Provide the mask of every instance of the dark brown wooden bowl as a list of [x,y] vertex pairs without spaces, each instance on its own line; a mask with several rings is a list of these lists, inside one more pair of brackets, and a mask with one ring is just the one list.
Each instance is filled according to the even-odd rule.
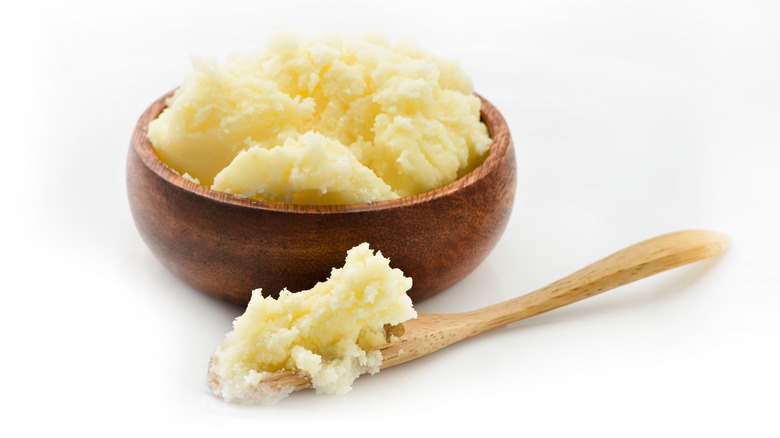
[[464,177],[442,188],[410,197],[367,204],[317,206],[270,203],[236,197],[198,185],[176,174],[157,158],[146,135],[148,124],[161,113],[171,92],[154,102],[141,116],[135,128],[128,154],[126,179],[130,207],[139,233],[158,260],[176,276],[196,289],[223,300],[244,305],[249,301],[253,289],[262,288],[264,294],[276,296],[285,287],[292,291],[306,290],[328,277],[332,268],[342,266],[347,250],[364,241],[391,260],[391,266],[399,268],[414,280],[409,295],[416,302],[434,295],[453,285],[474,270],[496,245],[506,226],[512,209],[516,176],[515,153],[507,124],[497,109],[482,97],[482,116],[494,141],[489,155],[479,167]]

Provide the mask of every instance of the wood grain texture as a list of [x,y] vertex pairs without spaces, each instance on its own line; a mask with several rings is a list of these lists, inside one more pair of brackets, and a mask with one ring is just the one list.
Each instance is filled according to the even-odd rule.
[[[664,235],[638,243],[598,261],[552,284],[517,298],[469,312],[449,314],[419,314],[417,318],[392,328],[393,334],[400,339],[376,348],[383,354],[382,370],[432,353],[457,342],[498,327],[552,310],[664,271],[715,256],[726,250],[729,244],[729,238],[720,233],[703,230],[687,230]],[[291,371],[284,371],[271,374],[261,382],[274,390],[291,387],[295,390],[310,388],[311,384],[307,376]],[[217,382],[209,382],[213,390]]]
[[400,268],[414,283],[409,295],[417,302],[445,290],[473,271],[485,258],[497,243],[509,220],[515,193],[516,170],[514,149],[507,124],[496,108],[482,98],[482,116],[494,141],[490,153],[481,166],[459,180],[439,189],[402,199],[366,204],[314,206],[271,203],[238,198],[197,185],[174,173],[157,158],[146,136],[147,124],[161,113],[171,92],[154,102],[138,119],[128,153],[126,178],[129,203],[137,229],[152,252],[168,270],[195,289],[224,300],[243,305],[247,303],[253,289],[262,288],[265,295],[276,295],[284,286],[293,291],[305,290],[328,277],[332,268],[342,266],[347,250],[365,241],[391,260],[391,266]]

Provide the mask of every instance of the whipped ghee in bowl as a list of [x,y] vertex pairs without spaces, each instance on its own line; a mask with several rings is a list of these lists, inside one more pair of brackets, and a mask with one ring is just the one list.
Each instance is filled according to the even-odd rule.
[[195,60],[193,72],[167,101],[167,108],[149,124],[148,137],[158,157],[176,172],[211,189],[248,198],[298,204],[351,204],[381,201],[418,194],[444,186],[467,174],[483,161],[492,143],[487,127],[480,119],[480,101],[473,93],[470,78],[453,62],[429,55],[412,42],[392,44],[381,38],[349,38],[336,36],[308,41],[291,34],[277,34],[263,51],[255,54],[237,55],[222,65],[210,60]]
[[452,62],[426,54],[414,43],[392,44],[380,38],[331,37],[313,40],[281,34],[259,54],[235,56],[222,65],[212,61],[196,60],[194,70],[179,87],[153,102],[139,118],[128,153],[127,184],[129,203],[138,231],[154,255],[176,276],[196,289],[226,301],[247,305],[255,288],[276,297],[284,287],[294,292],[310,289],[343,262],[346,251],[366,241],[415,282],[407,294],[416,302],[444,291],[474,270],[493,249],[507,225],[515,197],[515,155],[507,123],[493,104],[472,91],[471,80]]

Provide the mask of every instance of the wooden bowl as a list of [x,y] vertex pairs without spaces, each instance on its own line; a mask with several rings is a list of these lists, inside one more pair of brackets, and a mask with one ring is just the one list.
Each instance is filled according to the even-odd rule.
[[262,288],[264,294],[275,296],[285,287],[292,291],[306,290],[328,277],[332,268],[343,266],[347,250],[364,241],[391,260],[391,266],[400,269],[414,281],[409,294],[415,303],[441,292],[465,277],[483,261],[498,241],[508,222],[514,198],[516,174],[514,149],[506,122],[496,108],[482,98],[482,118],[489,129],[494,144],[484,163],[464,177],[442,188],[410,197],[367,204],[317,206],[270,203],[236,197],[198,185],[176,174],[157,158],[146,135],[148,124],[161,113],[171,92],[154,102],[141,116],[135,128],[128,154],[126,179],[130,207],[139,233],[158,260],[176,276],[196,289],[220,299],[243,305],[249,301],[253,289]]

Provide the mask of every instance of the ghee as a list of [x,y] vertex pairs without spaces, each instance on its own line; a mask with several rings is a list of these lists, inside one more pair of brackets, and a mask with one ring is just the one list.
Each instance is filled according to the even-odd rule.
[[207,187],[243,197],[279,202],[306,204],[343,204],[372,202],[423,193],[455,181],[481,163],[492,144],[486,127],[480,120],[480,100],[473,95],[471,81],[454,62],[429,55],[412,42],[391,43],[378,36],[355,38],[332,36],[308,41],[293,33],[281,33],[272,38],[264,52],[234,56],[222,65],[212,60],[193,59],[194,70],[167,102],[167,108],[148,126],[148,137],[158,157],[175,171]]
[[245,313],[234,321],[233,329],[213,354],[208,371],[210,385],[215,394],[228,401],[247,403],[273,403],[288,395],[294,388],[278,388],[263,383],[263,378],[270,373],[282,370],[298,370],[311,378],[313,388],[319,393],[344,393],[349,391],[354,380],[362,373],[378,373],[382,360],[381,352],[371,349],[387,342],[384,326],[402,323],[417,316],[407,293],[413,282],[398,269],[389,267],[390,261],[378,251],[374,253],[366,242],[349,250],[343,267],[332,270],[330,277],[307,291],[293,293],[283,290],[278,299],[263,296],[260,289],[254,291]]

